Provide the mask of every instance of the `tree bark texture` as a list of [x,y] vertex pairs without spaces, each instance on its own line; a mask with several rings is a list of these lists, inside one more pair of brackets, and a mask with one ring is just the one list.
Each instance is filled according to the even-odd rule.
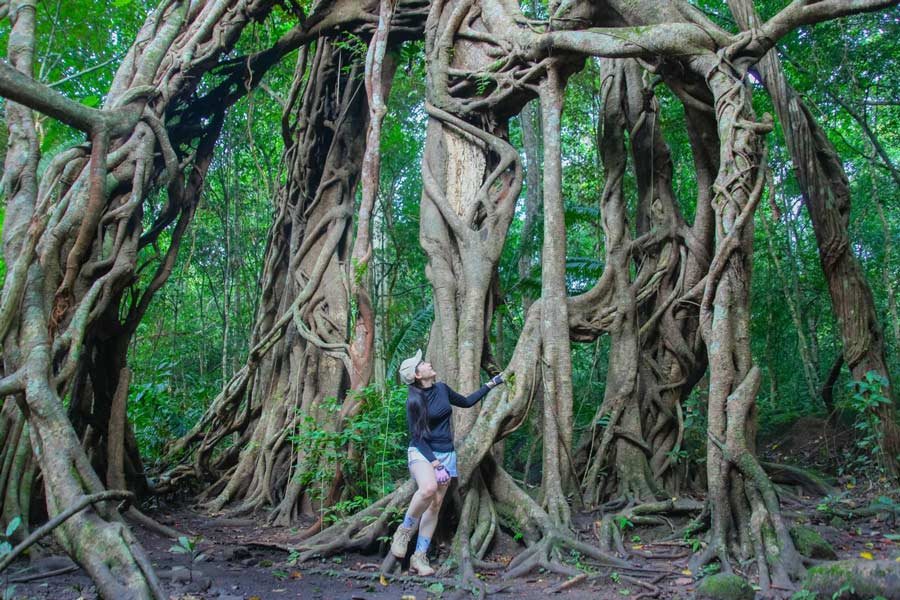
[[[276,219],[270,233],[262,277],[262,293],[251,343],[249,362],[235,375],[181,446],[200,442],[193,454],[193,472],[200,477],[215,476],[210,507],[216,511],[231,503],[237,513],[268,506],[277,507],[271,518],[280,523],[293,523],[301,513],[311,513],[317,503],[316,487],[300,476],[329,468],[328,463],[295,447],[292,437],[313,424],[324,429],[334,426],[334,414],[323,405],[325,399],[342,397],[349,384],[346,366],[349,310],[348,281],[354,193],[359,180],[364,141],[357,133],[366,126],[366,103],[360,80],[363,65],[323,39],[318,42],[307,66],[307,53],[299,56],[290,102],[285,114],[287,182],[279,191]],[[241,441],[212,461],[212,453],[224,437],[235,434]],[[349,75],[341,72],[345,64],[350,67]]]
[[[668,152],[656,129],[643,87],[626,110],[641,194],[632,252],[656,257],[656,267],[617,285],[610,268],[591,292],[569,299],[555,269],[561,248],[544,247],[543,296],[531,309],[507,372],[510,387],[490,395],[479,411],[456,417],[464,503],[455,548],[465,574],[483,550],[486,537],[471,532],[494,530],[493,506],[501,523],[516,524],[531,547],[509,566],[512,574],[540,565],[557,570],[546,542],[556,543],[567,516],[549,504],[551,515],[525,498],[492,457],[491,446],[521,424],[532,405],[538,382],[547,387],[544,362],[565,369],[564,350],[554,351],[560,312],[573,339],[592,339],[609,330],[627,332],[635,349],[626,354],[622,389],[636,388],[633,413],[647,422],[628,422],[616,432],[621,442],[640,449],[651,480],[667,476],[678,486],[671,453],[680,450],[680,403],[703,373],[708,355],[711,369],[709,472],[713,526],[711,551],[697,558],[702,564],[714,553],[728,569],[733,557],[756,556],[762,584],[781,583],[798,573],[796,554],[786,533],[772,485],[754,457],[755,399],[758,373],[750,360],[748,330],[749,243],[752,238],[752,216],[764,184],[762,137],[771,125],[755,121],[741,73],[730,68],[728,59],[747,69],[793,26],[888,5],[875,2],[851,6],[792,4],[760,28],[760,36],[736,36],[715,27],[701,12],[675,3],[609,3],[607,12],[581,2],[561,4],[548,30],[528,26],[515,6],[496,0],[450,2],[433,7],[426,29],[430,121],[423,166],[424,189],[420,239],[429,259],[427,273],[434,290],[436,316],[429,351],[433,363],[451,385],[468,388],[476,386],[488,311],[486,285],[491,276],[495,231],[480,226],[479,219],[492,216],[491,205],[473,201],[501,171],[492,167],[503,154],[496,140],[507,115],[518,112],[530,93],[540,95],[544,114],[544,145],[554,147],[561,99],[554,84],[554,59],[567,52],[611,58],[638,58],[667,83],[684,103],[700,188],[697,211],[690,227],[681,224],[672,192]],[[544,499],[561,490],[562,479],[551,472],[566,469],[564,451],[571,451],[564,426],[552,431],[545,407],[544,422],[545,469]],[[548,209],[548,189],[558,196],[555,151],[544,151],[545,226],[558,233]],[[335,550],[327,531],[310,541],[308,552]],[[543,398],[565,401],[566,392],[550,385]],[[514,56],[502,56],[500,38],[520,49]],[[635,373],[626,368],[638,355],[647,366]],[[479,253],[471,253],[473,231],[481,229]],[[684,510],[664,503],[653,510]]]
[[[27,107],[8,101],[6,108],[8,143],[4,171],[6,206],[2,243],[5,265],[15,265],[19,252],[28,252],[28,227],[33,215],[38,184],[37,169],[41,154],[36,133],[33,112]],[[21,517],[23,525],[15,535],[17,541],[28,535],[32,493],[31,486],[36,470],[30,446],[29,427],[24,413],[20,408],[24,399],[20,396],[4,398],[0,422],[0,441],[2,441],[0,481],[0,501],[2,505],[0,524],[4,526],[17,516]],[[8,49],[8,58],[12,67],[29,76],[33,75],[35,44],[35,2],[22,1],[11,3],[11,28]],[[15,344],[3,342],[3,374],[16,371],[20,359]],[[6,332],[13,317],[12,310],[0,310],[0,331]],[[4,285],[2,305],[5,309],[16,290],[10,285]],[[19,272],[13,274],[11,269],[7,279],[22,278],[24,266],[19,266]]]
[[749,287],[753,232],[753,215],[764,190],[765,176],[765,145],[762,136],[772,129],[771,116],[758,123],[752,109],[749,90],[742,75],[721,58],[698,61],[709,74],[708,79],[715,101],[720,143],[720,168],[714,187],[713,207],[716,213],[716,253],[709,270],[701,304],[701,329],[710,357],[707,464],[708,499],[711,515],[711,529],[708,548],[692,562],[697,567],[715,556],[728,571],[732,556],[755,558],[761,587],[767,590],[771,584],[786,585],[803,570],[780,510],[773,485],[755,457],[756,414],[755,399],[760,380],[759,369],[752,362],[749,333]]
[[[678,494],[686,478],[686,463],[680,459],[684,432],[682,404],[706,368],[705,353],[696,336],[698,317],[697,304],[686,301],[706,274],[712,247],[710,185],[718,163],[708,151],[716,141],[715,122],[707,115],[685,108],[699,186],[693,223],[689,225],[682,216],[673,188],[671,155],[661,132],[657,103],[647,74],[633,61],[603,61],[602,86],[605,101],[600,146],[606,172],[602,208],[606,254],[604,273],[596,288],[584,296],[604,293],[610,310],[603,327],[595,327],[588,321],[579,323],[573,334],[586,341],[608,330],[617,340],[612,347],[624,349],[610,354],[606,397],[599,407],[590,432],[584,435],[575,454],[585,500],[591,505],[605,502],[608,509],[642,500],[649,501],[666,489],[669,495]],[[633,215],[629,214],[622,198],[622,184],[626,175],[625,132],[630,146],[639,198]]]

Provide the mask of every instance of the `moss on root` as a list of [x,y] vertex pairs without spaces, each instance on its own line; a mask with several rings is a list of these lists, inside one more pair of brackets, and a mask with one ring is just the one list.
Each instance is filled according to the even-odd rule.
[[802,555],[815,559],[836,560],[837,555],[834,549],[814,528],[804,525],[797,525],[791,528],[790,533],[796,548]]
[[900,563],[888,560],[878,561],[846,560],[810,568],[802,588],[817,593],[820,598],[834,598],[834,600],[868,600],[879,597],[889,600],[900,600]]
[[704,578],[700,583],[696,591],[695,596],[695,600],[753,600],[755,596],[755,592],[749,583],[738,575],[723,573],[719,573]]

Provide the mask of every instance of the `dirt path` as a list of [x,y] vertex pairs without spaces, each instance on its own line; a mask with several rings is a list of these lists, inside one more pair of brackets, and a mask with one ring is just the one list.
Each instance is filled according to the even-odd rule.
[[[295,598],[314,600],[396,599],[413,595],[417,600],[473,597],[469,591],[457,589],[453,579],[391,580],[386,587],[379,582],[380,555],[350,554],[293,566],[289,553],[266,544],[286,544],[294,534],[290,529],[264,527],[249,519],[214,518],[188,509],[182,509],[156,517],[163,522],[191,536],[199,536],[197,561],[192,562],[189,555],[170,552],[173,542],[134,526],[172,599],[235,600]],[[555,592],[565,580],[556,575],[536,573],[526,579],[503,581],[500,572],[482,572],[486,585],[499,589],[491,598],[520,600],[594,598],[604,600],[655,597],[662,599],[691,597],[701,575],[687,572],[688,548],[684,541],[658,542],[669,530],[650,531],[629,531],[626,540],[634,570],[599,571],[578,581],[568,589]],[[802,499],[788,508],[799,519],[813,525],[831,542],[841,558],[858,558],[866,553],[876,559],[900,556],[900,543],[884,536],[896,534],[897,524],[873,518],[854,521],[839,529],[829,522],[829,516],[815,509],[822,504],[815,499]],[[73,600],[97,597],[89,577],[65,558],[57,556],[36,561],[31,572],[51,572],[69,566],[70,572],[16,585],[14,597],[45,600]],[[590,540],[596,516],[584,514],[577,518],[583,538]],[[2,587],[24,575],[24,560],[6,572],[0,580]],[[579,556],[564,557],[571,565],[591,571],[590,565],[582,564]],[[502,562],[510,558],[509,549],[505,555],[501,549],[490,559]],[[447,548],[437,548],[442,557]]]

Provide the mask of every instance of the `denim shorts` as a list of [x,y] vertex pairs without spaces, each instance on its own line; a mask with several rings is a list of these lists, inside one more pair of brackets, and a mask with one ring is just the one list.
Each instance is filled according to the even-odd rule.
[[[457,464],[457,455],[454,450],[449,452],[434,452],[435,457],[445,468],[451,477],[458,477]],[[416,447],[408,447],[408,466],[416,462],[430,462]]]

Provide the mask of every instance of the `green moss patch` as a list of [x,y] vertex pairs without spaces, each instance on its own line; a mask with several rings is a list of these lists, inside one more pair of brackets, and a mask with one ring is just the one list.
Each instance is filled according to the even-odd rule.
[[755,592],[749,583],[741,577],[733,574],[719,573],[705,578],[701,581],[696,591],[695,596],[696,600],[753,600],[755,596]]
[[900,600],[900,563],[893,561],[845,560],[814,567],[808,570],[803,588],[812,592],[816,592],[820,598],[832,598],[836,600],[870,600],[877,597],[881,597],[887,600]]
[[796,548],[803,555],[811,558],[833,560],[837,560],[837,555],[834,549],[814,528],[804,525],[798,525],[791,528],[790,533]]

